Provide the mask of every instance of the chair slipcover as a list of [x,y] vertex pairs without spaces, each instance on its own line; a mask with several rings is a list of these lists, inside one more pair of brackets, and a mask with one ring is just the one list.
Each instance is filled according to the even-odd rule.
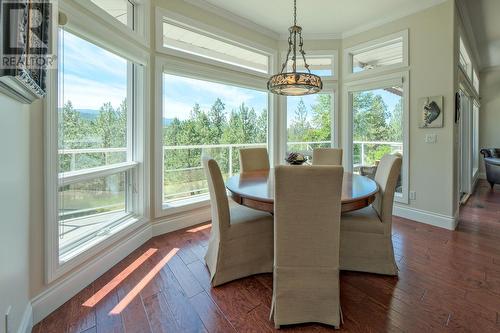
[[242,206],[230,207],[225,186],[220,169],[216,161],[204,156],[203,161],[205,173],[207,178],[211,204],[212,225],[208,248],[205,257],[205,261],[210,272],[212,285],[216,286],[237,279],[255,274],[272,272],[273,264],[273,219],[272,215]]
[[341,198],[343,175],[343,168],[339,166],[277,166],[275,172],[274,263],[273,298],[271,312],[276,326],[308,322],[318,322],[339,327],[341,320],[339,293],[339,249]]
[[339,148],[316,148],[313,150],[313,154],[312,165],[342,165],[342,158],[343,150]]
[[268,153],[266,148],[243,148],[239,150],[240,162],[240,171],[245,172],[263,170],[269,170],[270,168]]
[[392,213],[395,190],[401,169],[402,160],[400,156],[387,154],[380,160],[375,176],[375,180],[379,186],[379,191],[372,205],[361,210],[343,214],[341,218],[340,265],[340,270],[349,270],[391,275],[397,275],[398,268],[395,261],[392,240]]

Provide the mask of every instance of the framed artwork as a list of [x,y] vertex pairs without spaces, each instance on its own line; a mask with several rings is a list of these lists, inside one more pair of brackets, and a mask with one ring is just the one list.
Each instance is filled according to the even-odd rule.
[[419,127],[422,128],[439,128],[443,127],[443,96],[434,96],[430,97],[426,97],[419,99],[419,106],[421,110],[422,114],[421,121]]

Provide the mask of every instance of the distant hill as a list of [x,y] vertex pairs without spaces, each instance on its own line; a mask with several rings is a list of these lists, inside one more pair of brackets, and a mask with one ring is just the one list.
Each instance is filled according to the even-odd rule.
[[77,109],[83,119],[90,120],[94,120],[98,117],[99,113],[99,110],[87,109]]
[[[77,109],[83,119],[91,121],[96,119],[99,115],[99,110],[89,109]],[[163,125],[166,126],[172,123],[174,119],[172,118],[163,118]]]

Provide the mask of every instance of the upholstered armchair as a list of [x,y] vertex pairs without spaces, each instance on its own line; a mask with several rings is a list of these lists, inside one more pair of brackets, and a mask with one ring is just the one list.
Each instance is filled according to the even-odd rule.
[[495,184],[500,184],[500,148],[485,148],[480,151],[484,158],[486,174],[487,179],[492,189]]

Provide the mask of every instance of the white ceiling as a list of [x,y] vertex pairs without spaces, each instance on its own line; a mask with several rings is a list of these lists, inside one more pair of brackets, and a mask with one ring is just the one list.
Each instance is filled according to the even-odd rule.
[[465,2],[468,12],[477,46],[482,67],[485,68],[489,67],[500,66],[500,0],[466,0]]
[[[373,27],[422,10],[445,1],[443,0],[297,0],[298,12],[298,25],[302,26],[306,35],[316,34],[335,35],[347,35],[368,29]],[[292,25],[293,5],[293,0],[185,0],[191,3],[202,5],[208,3],[216,8],[222,9],[222,12],[234,14],[280,35],[287,35],[287,28]]]

